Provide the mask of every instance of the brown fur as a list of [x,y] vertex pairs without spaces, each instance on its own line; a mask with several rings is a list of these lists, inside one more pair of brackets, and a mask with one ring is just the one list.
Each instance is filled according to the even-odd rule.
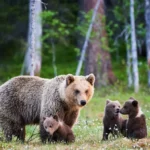
[[108,100],[106,102],[105,113],[103,119],[103,124],[104,128],[103,132],[103,136],[102,140],[108,140],[108,137],[110,133],[114,136],[112,137],[119,136],[120,132],[122,132],[123,128],[122,127],[123,121],[124,121],[119,112],[121,106],[119,102],[118,101],[114,101]]
[[132,138],[138,139],[145,138],[147,135],[147,131],[145,115],[143,113],[140,108],[138,101],[131,97],[128,101],[127,100],[120,111],[120,113],[124,114],[129,116],[128,120],[126,122],[126,135],[124,135],[128,138],[134,139]]
[[93,74],[86,76],[74,76],[70,74],[66,75],[58,76],[52,79],[44,79],[39,77],[23,76],[14,77],[2,85],[0,87],[0,126],[3,130],[7,141],[11,141],[13,135],[17,136],[20,140],[24,141],[25,137],[25,125],[32,124],[36,124],[40,123],[40,134],[42,142],[45,142],[48,137],[46,132],[43,126],[43,116],[50,116],[50,114],[55,115],[59,111],[59,118],[64,121],[65,124],[72,128],[79,115],[80,110],[86,104],[87,104],[92,97],[94,92],[94,83],[95,79]]
[[44,118],[44,120],[43,125],[45,130],[50,134],[52,141],[63,141],[67,143],[69,142],[73,142],[75,141],[75,137],[73,133],[73,132],[70,127],[63,122],[59,122],[61,121],[59,120],[57,115],[53,116],[52,116]]

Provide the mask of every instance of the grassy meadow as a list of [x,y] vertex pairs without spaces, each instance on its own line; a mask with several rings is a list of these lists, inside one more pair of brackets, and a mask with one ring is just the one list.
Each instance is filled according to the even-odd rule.
[[[94,150],[104,150],[111,149],[115,150],[144,149],[150,149],[150,95],[150,91],[145,88],[144,90],[144,88],[137,94],[131,91],[133,90],[128,91],[128,89],[124,88],[119,88],[124,86],[117,85],[115,86],[109,87],[98,90],[96,90],[93,98],[89,103],[89,104],[82,109],[81,112],[80,116],[77,123],[74,126],[73,130],[76,137],[76,141],[74,143],[70,144],[59,143],[47,144],[42,144],[39,137],[38,130],[38,126],[27,126],[26,129],[26,141],[23,145],[20,141],[16,141],[16,138],[13,138],[13,141],[9,143],[4,142],[0,141],[0,150],[27,150],[25,149],[32,150],[85,150],[89,149]],[[147,122],[148,136],[147,138],[136,141],[132,141],[126,138],[122,137],[120,137],[116,139],[114,139],[110,136],[108,141],[101,141],[102,137],[103,128],[102,121],[106,99],[117,100],[119,100],[122,105],[126,99],[127,100],[130,96],[134,97],[139,101],[143,111],[145,113]]]

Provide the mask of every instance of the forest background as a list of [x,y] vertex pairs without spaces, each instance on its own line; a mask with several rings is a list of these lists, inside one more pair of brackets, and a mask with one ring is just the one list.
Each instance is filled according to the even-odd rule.
[[[35,27],[35,37],[37,37],[35,44],[35,74],[39,75],[43,77],[51,78],[57,75],[70,73],[75,74],[82,49],[87,31],[91,21],[93,11],[97,1],[96,0],[86,1],[69,1],[65,0],[61,1],[55,1],[43,1],[42,3],[36,2]],[[130,1],[101,0],[97,11],[97,15],[89,41],[84,60],[84,64],[80,73],[86,75],[84,74],[94,73],[96,77],[96,87],[101,87],[118,82],[123,82],[130,87],[134,84],[134,69],[132,54],[132,29],[130,15],[131,17],[130,5]],[[29,74],[30,70],[29,68],[31,59],[25,59],[29,53],[30,37],[30,19],[29,2],[24,0],[20,1],[15,0],[13,1],[8,0],[0,2],[1,12],[0,17],[2,22],[0,26],[0,35],[1,39],[0,44],[0,79],[1,83],[14,76],[22,74]],[[149,16],[147,6],[146,8],[146,2],[140,1],[135,1],[134,8],[134,14],[136,45],[137,60],[139,79],[140,84],[145,84],[147,87],[148,81],[148,74],[149,66],[147,62],[149,47],[147,44],[148,38],[145,33],[149,33],[149,17],[146,20],[146,15]]]

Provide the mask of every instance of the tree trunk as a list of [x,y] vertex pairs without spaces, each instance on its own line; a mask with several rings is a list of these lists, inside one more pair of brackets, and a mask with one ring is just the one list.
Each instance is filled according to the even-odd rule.
[[[94,36],[89,42],[87,51],[86,55],[85,64],[85,74],[94,73],[96,78],[95,86],[98,87],[105,86],[108,84],[112,84],[115,82],[115,78],[116,79],[112,70],[111,57],[109,51],[106,50],[108,47],[106,36],[106,32],[104,28],[105,27],[105,23],[101,21],[104,17],[105,16],[104,11],[104,2],[105,1],[101,0],[100,5],[100,6],[98,9],[98,14],[95,21],[93,25],[93,31],[95,35]],[[94,8],[96,4],[97,0],[92,0],[88,1],[84,0],[84,10],[87,12]]]
[[133,73],[134,87],[134,91],[137,92],[139,91],[139,78],[138,67],[137,52],[136,36],[135,29],[135,25],[134,10],[134,0],[130,0],[130,14],[131,30],[131,41],[132,61]]
[[85,40],[81,53],[80,59],[77,67],[76,74],[77,75],[79,75],[81,70],[82,66],[85,56],[86,51],[90,37],[93,25],[94,22],[96,17],[97,11],[99,7],[100,3],[100,0],[98,0],[95,7],[92,17],[88,30],[86,33],[86,37]]
[[147,58],[148,72],[148,85],[150,88],[150,0],[145,0],[145,14],[146,28],[146,44],[147,54]]
[[125,34],[126,49],[127,53],[126,51],[127,55],[127,71],[128,83],[128,87],[131,87],[133,83],[132,74],[132,69],[131,56],[131,51],[129,45],[129,41],[128,37],[129,39],[129,34],[127,32],[129,31],[126,31]]
[[30,9],[29,16],[29,21],[28,38],[28,49],[27,49],[25,57],[24,62],[22,69],[21,74],[39,75],[40,74],[41,64],[41,51],[42,43],[41,45],[42,28],[42,24],[40,16],[40,14],[42,11],[41,2],[36,0],[30,0],[30,4],[29,5]]
[[51,39],[52,51],[52,64],[54,72],[54,76],[56,77],[57,76],[57,72],[56,59],[56,52],[54,40],[51,38],[50,41]]

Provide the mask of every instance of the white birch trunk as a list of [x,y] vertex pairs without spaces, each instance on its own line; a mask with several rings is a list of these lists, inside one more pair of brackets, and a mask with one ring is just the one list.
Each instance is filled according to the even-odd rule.
[[57,72],[56,59],[56,52],[55,45],[53,39],[51,39],[52,51],[52,64],[54,72],[54,76],[57,76]]
[[146,44],[147,54],[147,58],[148,72],[148,85],[150,88],[150,0],[145,0],[145,14],[146,28]]
[[127,69],[128,83],[128,87],[131,87],[133,83],[132,74],[132,68],[131,57],[132,59],[131,55],[131,51],[128,45],[129,45],[129,41],[128,38],[129,36],[126,30],[125,35],[126,49],[127,53],[126,51],[127,57]]
[[97,0],[97,1],[93,14],[90,25],[89,26],[88,30],[86,34],[86,38],[83,46],[81,56],[78,64],[77,69],[75,74],[78,75],[79,75],[81,70],[85,55],[86,49],[88,45],[88,43],[92,29],[93,24],[95,20],[98,8],[99,8],[100,2],[102,0]]
[[30,22],[31,26],[30,24],[31,27],[29,35],[31,38],[32,39],[28,42],[30,42],[29,47],[30,51],[29,49],[30,53],[31,61],[31,66],[30,75],[33,76],[34,76],[35,64],[34,60],[35,62],[35,0],[30,0],[30,16],[31,14],[30,20],[31,18]]
[[139,78],[138,67],[137,52],[136,36],[135,29],[135,25],[134,10],[134,0],[130,0],[130,14],[131,30],[131,43],[132,59],[133,74],[134,86],[134,91],[137,93],[139,90]]
[[36,29],[35,34],[35,72],[34,70],[35,74],[40,74],[42,59],[41,53],[42,47],[41,36],[42,38],[42,20],[40,16],[42,11],[42,4],[41,0],[36,0],[35,5],[35,9],[36,7],[35,12],[35,31]]
[[24,62],[22,69],[21,74],[31,74],[29,75],[39,74],[41,67],[41,51],[42,43],[41,45],[42,28],[42,24],[40,14],[42,12],[41,1],[35,0],[30,0],[29,9],[29,22],[28,39],[28,46],[25,57]]

